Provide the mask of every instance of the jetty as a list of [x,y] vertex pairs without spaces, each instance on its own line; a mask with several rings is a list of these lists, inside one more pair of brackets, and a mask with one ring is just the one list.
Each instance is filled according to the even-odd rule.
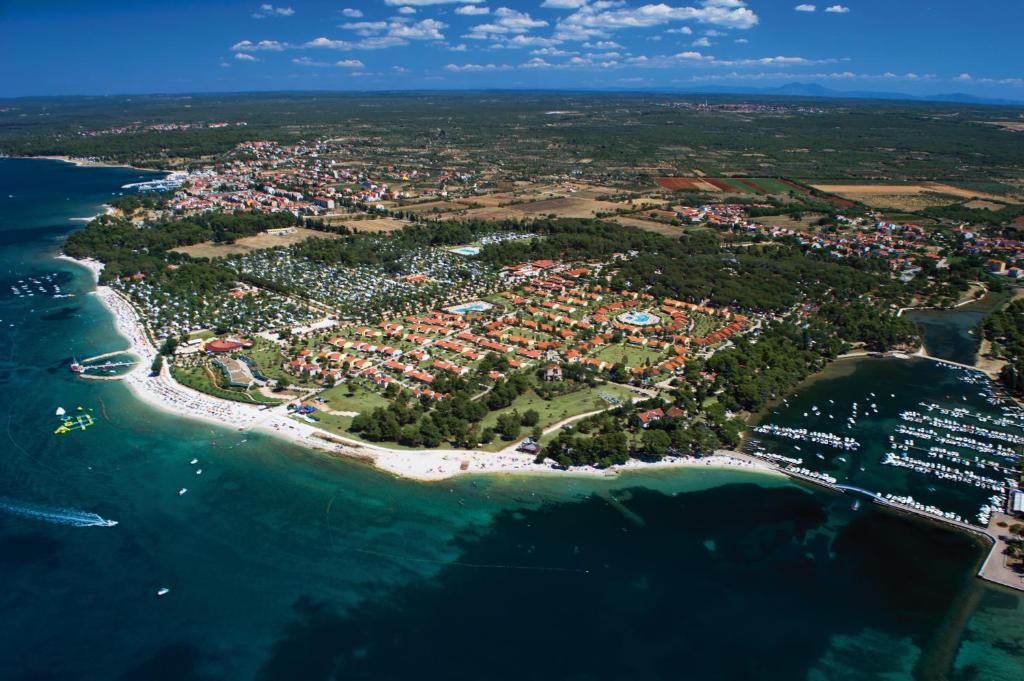
[[986,527],[979,527],[963,521],[936,515],[884,497],[878,493],[854,486],[829,482],[825,480],[804,475],[767,462],[780,472],[795,480],[811,484],[843,494],[856,493],[870,497],[874,502],[887,509],[951,527],[969,534],[989,544],[989,551],[977,574],[981,579],[1019,591],[1024,591],[1024,572],[1016,572],[1006,564],[1007,536],[1010,532],[1004,527],[1000,527],[999,523],[1009,526],[1017,521],[1010,515],[1003,513],[993,513]]
[[70,369],[81,378],[93,380],[121,380],[125,374],[104,376],[85,373],[91,370],[100,370],[115,369],[121,367],[132,367],[139,363],[138,359],[122,361],[108,361],[98,364],[92,363],[109,358],[131,354],[128,350],[123,350],[104,353],[87,358],[80,361],[73,361]]

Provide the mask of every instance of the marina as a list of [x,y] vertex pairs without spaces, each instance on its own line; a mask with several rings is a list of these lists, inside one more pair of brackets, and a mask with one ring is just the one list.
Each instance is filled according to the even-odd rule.
[[[947,363],[918,359],[848,359],[854,368],[844,376],[832,377],[840,369],[832,369],[762,417],[765,421],[753,426],[745,449],[799,475],[843,489],[860,489],[882,503],[903,507],[944,520],[963,522],[981,530],[987,527],[993,514],[1005,509],[1009,493],[1014,487],[1014,466],[1024,448],[1024,423],[1020,409],[1004,400],[979,372]],[[835,411],[846,401],[851,413],[844,424],[830,418],[816,406],[825,402]],[[808,455],[806,443],[822,448]]]

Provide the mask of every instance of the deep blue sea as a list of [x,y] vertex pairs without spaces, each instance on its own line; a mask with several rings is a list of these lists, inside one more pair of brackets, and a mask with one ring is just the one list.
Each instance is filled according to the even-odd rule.
[[[264,436],[214,428],[159,413],[135,402],[120,383],[81,380],[67,370],[70,358],[123,348],[108,314],[91,295],[91,275],[54,257],[62,237],[141,172],[127,169],[81,168],[54,161],[0,160],[0,591],[0,680],[220,679],[574,679],[1021,679],[1024,666],[1024,600],[974,579],[982,549],[967,536],[865,507],[853,512],[849,499],[759,474],[702,470],[632,474],[613,480],[505,477],[422,484],[394,479],[357,463],[335,460]],[[54,436],[56,407],[94,414],[97,424],[86,431]],[[115,527],[88,526],[92,514],[119,522]],[[40,280],[33,297],[11,291]],[[76,297],[54,299],[55,286]]]

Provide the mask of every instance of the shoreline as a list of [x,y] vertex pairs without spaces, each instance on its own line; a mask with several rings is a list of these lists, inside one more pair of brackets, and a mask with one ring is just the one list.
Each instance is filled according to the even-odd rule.
[[65,162],[80,167],[105,168],[122,168],[148,172],[170,172],[157,169],[145,168],[125,164],[113,163],[73,157],[65,155],[41,155],[39,156],[13,156],[8,158],[31,160],[51,160]]
[[676,468],[740,469],[772,475],[783,475],[766,463],[742,454],[722,451],[702,458],[680,457],[648,462],[632,459],[624,464],[604,469],[586,467],[560,469],[547,464],[536,464],[533,456],[515,451],[517,441],[499,451],[421,449],[417,450],[397,450],[345,437],[290,418],[284,404],[265,409],[208,395],[182,385],[174,380],[166,363],[159,376],[151,376],[150,367],[157,353],[132,305],[111,288],[97,284],[104,264],[94,260],[81,260],[62,254],[57,258],[74,263],[91,271],[96,289],[92,292],[113,316],[116,330],[129,344],[128,352],[138,357],[139,364],[120,378],[136,398],[161,411],[241,431],[254,430],[284,439],[292,443],[347,458],[371,463],[376,468],[400,477],[422,481],[438,481],[465,474],[563,475],[579,477],[616,477],[620,472]]

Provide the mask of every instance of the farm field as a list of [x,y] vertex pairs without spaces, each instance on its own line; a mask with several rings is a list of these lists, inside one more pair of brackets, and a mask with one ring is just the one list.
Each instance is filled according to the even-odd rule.
[[655,182],[662,188],[673,190],[681,189],[740,194],[756,194],[760,195],[777,194],[787,194],[792,191],[801,190],[785,181],[774,178],[740,177],[717,178],[703,177],[684,178],[676,177],[656,177]]
[[238,255],[269,248],[289,246],[313,237],[328,238],[338,238],[336,234],[304,228],[296,228],[292,234],[280,235],[273,235],[265,233],[239,239],[232,244],[222,243],[206,242],[170,249],[174,252],[183,253],[195,258],[215,258],[233,255]]
[[686,231],[683,227],[650,220],[626,216],[617,216],[609,219],[612,221],[625,226],[636,227],[650,232],[670,236],[676,236],[680,235]]
[[408,224],[406,221],[395,218],[387,217],[357,220],[352,219],[348,216],[327,216],[324,221],[330,225],[335,226],[339,225],[344,226],[351,230],[366,233],[385,233],[399,230]]
[[849,198],[875,207],[908,210],[916,210],[930,206],[947,204],[958,199],[976,199],[1000,202],[1015,202],[1012,198],[983,191],[964,188],[938,182],[925,182],[909,184],[869,184],[851,183],[819,184],[811,185],[817,190]]

